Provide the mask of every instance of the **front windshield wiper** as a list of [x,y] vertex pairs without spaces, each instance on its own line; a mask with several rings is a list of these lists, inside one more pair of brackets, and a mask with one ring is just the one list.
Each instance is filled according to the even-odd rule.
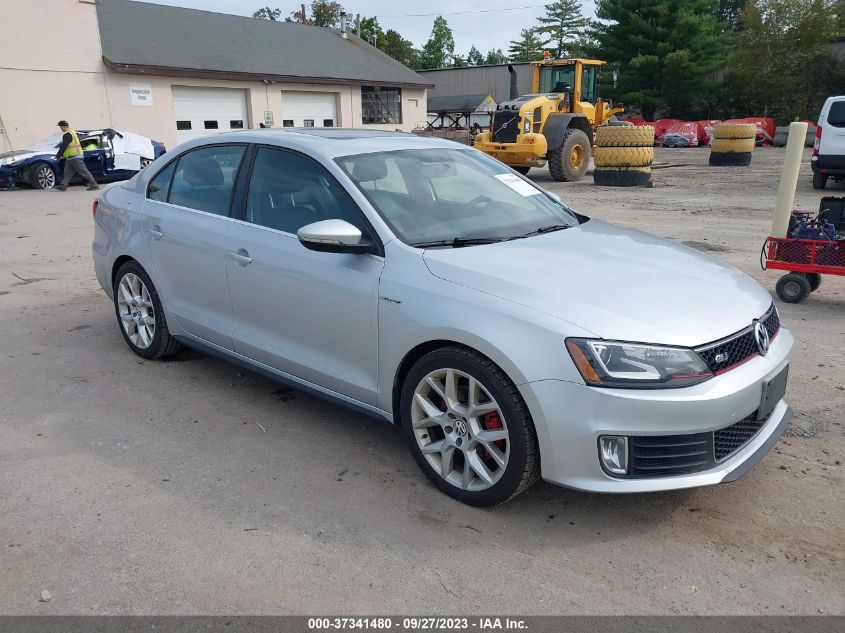
[[512,240],[519,239],[532,236],[565,229],[570,228],[570,225],[560,224],[554,224],[550,225],[544,226],[526,233],[509,238],[507,239]]
[[466,246],[479,245],[497,243],[502,241],[506,238],[479,237],[477,238],[456,238],[444,240],[439,240],[423,242],[410,243],[411,246],[419,248],[446,247],[456,248]]

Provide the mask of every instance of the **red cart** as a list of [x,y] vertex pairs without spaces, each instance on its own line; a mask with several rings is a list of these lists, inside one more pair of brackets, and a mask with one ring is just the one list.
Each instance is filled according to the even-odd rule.
[[845,241],[808,239],[782,238],[768,237],[764,249],[765,261],[762,268],[784,270],[790,271],[778,280],[776,287],[777,294],[784,302],[798,303],[820,286],[822,274],[845,276]]

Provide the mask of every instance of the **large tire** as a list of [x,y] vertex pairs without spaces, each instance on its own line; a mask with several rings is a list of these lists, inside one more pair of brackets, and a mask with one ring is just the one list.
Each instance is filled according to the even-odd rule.
[[812,185],[814,189],[820,190],[825,188],[827,182],[828,176],[817,171],[813,173]]
[[755,147],[755,141],[753,138],[737,139],[733,139],[713,138],[711,145],[711,151],[718,153],[748,153],[753,151]]
[[[549,151],[547,156],[550,173],[554,180],[561,182],[570,182],[579,180],[585,175],[589,165],[591,150],[590,140],[582,130],[575,128],[568,128],[565,133],[560,147]],[[579,160],[575,160],[576,154]]]
[[[155,359],[169,356],[179,350],[181,345],[169,332],[159,295],[145,270],[136,261],[129,261],[122,265],[115,276],[113,288],[115,312],[120,330],[126,342],[134,353],[145,359]],[[149,336],[148,324],[143,320],[148,318],[153,319],[153,333]]]
[[595,138],[595,145],[601,147],[653,147],[654,143],[654,128],[650,126],[601,126],[596,129]]
[[747,166],[751,164],[752,158],[752,152],[742,153],[719,153],[710,151],[709,164],[712,166]]
[[31,166],[29,170],[29,183],[33,188],[42,190],[51,189],[57,184],[57,176],[55,171],[49,164],[41,162]]
[[605,167],[647,167],[652,164],[654,157],[654,147],[607,147],[597,145],[594,150],[594,163],[596,168]]
[[799,303],[809,295],[811,291],[811,283],[806,276],[800,273],[788,273],[780,278],[776,285],[776,291],[779,297],[786,303]]
[[[404,380],[400,403],[400,417],[402,428],[416,462],[432,483],[443,492],[467,504],[477,506],[493,506],[504,502],[524,491],[539,479],[540,469],[537,435],[528,409],[513,383],[501,369],[489,359],[475,351],[460,347],[447,347],[429,353],[415,363]],[[491,406],[495,410],[473,415],[466,409],[449,407],[439,393],[448,394],[447,381],[454,380],[456,398],[459,403],[468,402],[468,380],[470,376],[478,383],[479,390],[474,399]],[[482,433],[492,431],[498,432],[500,439],[479,443]],[[484,472],[489,481],[485,481],[476,468]]]
[[647,186],[651,181],[651,168],[645,168],[621,169],[619,168],[596,168],[593,175],[595,185],[606,186],[628,187]]
[[810,292],[815,292],[819,288],[821,284],[822,278],[821,274],[817,273],[805,273],[806,278],[807,278],[810,285]]
[[510,166],[513,170],[522,175],[527,175],[530,170],[530,166]]
[[756,139],[757,126],[753,123],[747,124],[731,124],[719,123],[714,126],[713,131],[713,139],[745,139],[749,138]]

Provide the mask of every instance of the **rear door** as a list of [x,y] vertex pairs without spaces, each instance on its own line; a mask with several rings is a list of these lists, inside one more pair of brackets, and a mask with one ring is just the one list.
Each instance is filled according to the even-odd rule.
[[144,222],[145,239],[154,265],[160,293],[180,326],[193,335],[231,350],[232,312],[226,274],[226,239],[232,225],[230,213],[234,188],[246,148],[246,144],[222,144],[203,147],[186,152],[169,164],[151,180],[145,205]]
[[[845,159],[845,97],[840,97],[829,100],[825,105],[819,123],[822,128],[822,134],[819,147],[820,163],[830,157],[840,157],[840,163]],[[845,164],[839,168],[845,169]]]

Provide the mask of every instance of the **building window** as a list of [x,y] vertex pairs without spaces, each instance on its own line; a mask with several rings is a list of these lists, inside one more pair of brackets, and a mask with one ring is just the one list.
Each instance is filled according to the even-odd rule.
[[204,122],[204,128],[207,129],[218,129],[218,122],[215,120],[207,120],[205,121]]
[[368,86],[362,86],[361,90],[362,102],[362,123],[367,124],[402,124],[402,100],[400,88],[388,88]]
[[304,119],[303,124],[303,126],[307,128],[316,126],[313,124],[315,123],[313,119]]
[[243,129],[244,125],[244,124],[243,120],[230,120],[230,129]]
[[294,127],[294,121],[290,119],[287,119],[283,120],[283,127]]
[[191,121],[187,120],[181,120],[176,122],[176,126],[177,130],[182,131],[186,131],[192,129]]
[[334,127],[334,123],[333,119],[324,119],[323,122],[323,127]]

